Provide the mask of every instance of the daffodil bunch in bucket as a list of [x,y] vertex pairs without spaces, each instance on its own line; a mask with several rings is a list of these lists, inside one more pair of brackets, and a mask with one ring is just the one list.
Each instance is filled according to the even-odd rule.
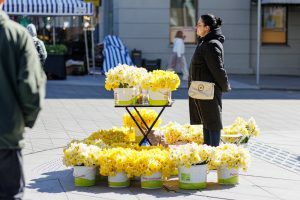
[[93,133],[83,141],[88,144],[94,144],[98,142],[98,145],[100,145],[102,140],[106,145],[110,145],[114,143],[127,143],[134,142],[135,140],[135,130],[127,127],[113,127],[110,129],[105,130],[103,129],[99,130]]
[[185,133],[185,129],[179,123],[175,122],[170,122],[164,126],[160,127],[159,129],[160,133],[164,138],[165,142],[170,145],[171,144],[177,144],[183,142],[183,136]]
[[135,176],[141,176],[141,187],[147,189],[152,189],[161,188],[162,186],[162,182],[163,178],[166,178],[170,176],[172,171],[174,171],[175,167],[175,165],[173,161],[170,156],[170,151],[167,149],[161,148],[157,147],[159,148],[142,148],[142,149],[138,151],[137,156],[138,155],[136,162],[136,172]]
[[151,72],[150,71],[147,78],[142,79],[141,86],[144,89],[148,89],[149,91],[149,104],[152,105],[164,105],[168,104],[171,100],[171,92],[175,90],[179,87],[180,83],[180,80],[178,75],[173,72],[169,71],[159,70],[155,70]]
[[[143,137],[143,134],[142,134],[134,121],[128,113],[125,113],[123,116],[123,126],[126,127],[134,129],[135,131],[136,142],[140,142]],[[145,108],[143,109],[137,109],[140,114],[144,120],[144,121],[149,128],[154,122],[158,115],[158,114],[155,110],[151,109],[147,109]],[[136,110],[134,110],[133,109],[132,114],[138,124],[143,130],[147,130],[147,129],[141,118],[139,116]],[[160,117],[156,122],[153,127],[155,129],[160,125],[162,121]]]
[[249,151],[242,147],[238,146],[234,144],[223,144],[223,145],[216,147],[212,155],[211,161],[210,164],[210,168],[217,168],[218,172],[218,183],[223,184],[238,184],[239,178],[239,169],[244,169],[242,170],[246,171],[249,165],[250,161],[250,156]]
[[130,183],[129,181],[129,177],[132,176],[132,172],[134,168],[134,159],[136,158],[135,154],[135,150],[129,148],[115,147],[117,148],[112,148],[104,149],[101,154],[99,158],[98,163],[101,167],[100,168],[100,174],[104,176],[108,176],[108,183],[109,187],[128,187]]
[[251,117],[248,121],[247,121],[240,117],[239,117],[229,126],[224,127],[222,135],[222,140],[226,143],[235,143],[235,144],[247,146],[247,144],[249,141],[251,137],[257,137],[259,134],[259,129],[254,118]]
[[203,129],[202,125],[192,125],[188,124],[182,125],[176,122],[169,122],[168,124],[159,128],[160,133],[164,138],[167,144],[172,145],[189,143],[194,142],[198,144],[203,144],[204,139],[203,138]]
[[171,157],[178,166],[179,170],[179,187],[183,189],[201,189],[206,188],[207,184],[207,178],[208,162],[210,161],[213,149],[212,147],[205,145],[199,145],[195,143],[190,143],[188,144],[173,146],[171,149]]
[[124,65],[120,64],[119,65],[109,70],[106,75],[105,86],[106,90],[114,90],[114,94],[115,102],[116,105],[131,105],[136,103],[137,98],[138,94],[136,92],[136,86],[140,84],[143,75],[148,73],[146,69],[142,68],[138,68],[134,66],[131,66],[123,64]]
[[203,126],[201,125],[195,125],[185,124],[184,126],[183,124],[184,131],[185,129],[185,134],[183,136],[182,140],[187,143],[189,143],[193,142],[199,144],[203,144],[204,142],[203,130]]
[[66,166],[73,166],[74,170],[73,173],[75,180],[75,185],[78,186],[91,186],[95,184],[96,169],[98,160],[100,155],[101,155],[101,149],[98,147],[93,145],[89,145],[79,142],[74,142],[70,144],[64,149],[64,154],[63,161]]

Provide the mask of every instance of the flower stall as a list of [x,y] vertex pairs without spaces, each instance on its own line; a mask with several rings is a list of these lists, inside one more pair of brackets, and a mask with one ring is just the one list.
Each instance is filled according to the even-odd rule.
[[[74,168],[74,181],[76,186],[91,186],[96,184],[96,174],[109,177],[98,181],[107,181],[107,185],[114,188],[129,187],[132,181],[140,181],[140,187],[144,189],[153,189],[162,188],[164,182],[171,177],[178,179],[178,185],[180,189],[191,190],[200,190],[210,186],[207,183],[207,176],[211,170],[217,170],[217,183],[234,185],[239,183],[239,169],[248,170],[251,158],[248,150],[241,145],[245,141],[249,141],[250,137],[259,135],[259,129],[253,117],[247,121],[238,117],[232,124],[224,128],[222,135],[223,144],[217,147],[204,145],[203,125],[180,124],[176,122],[169,122],[162,126],[161,114],[165,107],[169,106],[170,96],[168,98],[168,102],[156,101],[151,105],[150,93],[162,89],[167,89],[171,91],[177,89],[180,83],[175,74],[158,70],[149,73],[143,69],[132,66],[120,65],[107,73],[105,88],[109,90],[114,90],[115,98],[115,107],[125,107],[127,111],[123,116],[123,126],[93,132],[83,140],[73,140],[64,148],[64,164]],[[151,145],[148,135],[154,127],[158,136],[165,142],[165,146],[158,145],[154,146],[145,145],[145,141]],[[141,91],[149,90],[149,98],[145,104],[144,97]],[[159,113],[152,109],[143,107],[163,107]],[[135,109],[131,112],[129,108]],[[234,137],[225,137],[229,135]]]

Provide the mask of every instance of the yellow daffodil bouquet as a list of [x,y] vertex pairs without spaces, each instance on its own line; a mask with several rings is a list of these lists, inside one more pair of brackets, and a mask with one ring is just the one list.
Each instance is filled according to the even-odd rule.
[[179,142],[183,142],[183,135],[184,135],[186,130],[179,124],[175,122],[169,122],[168,124],[159,128],[160,133],[164,138],[165,142],[168,144],[175,144]]
[[203,130],[203,126],[201,125],[195,125],[185,124],[184,126],[183,124],[184,131],[185,129],[185,135],[184,133],[182,141],[189,143],[193,142],[199,144],[203,144],[204,142]]
[[215,148],[213,152],[210,164],[210,168],[213,169],[213,168],[226,167],[230,169],[237,169],[241,168],[245,171],[246,171],[249,165],[250,161],[250,156],[249,151],[241,147],[234,144],[224,144]]
[[196,126],[188,124],[182,125],[179,124],[175,122],[169,122],[168,124],[164,126],[159,129],[162,136],[163,135],[164,136],[166,143],[172,145],[170,144],[187,143],[194,142],[198,144],[203,144],[204,139],[203,138],[203,129],[202,125],[198,125]]
[[155,71],[149,72],[148,76],[146,76],[142,79],[141,83],[141,87],[144,89],[149,89],[153,91],[156,91],[160,89],[167,89],[171,91],[173,91],[177,89],[179,87],[180,83],[180,79],[178,75],[171,71],[157,70],[153,70]]
[[135,140],[135,134],[134,130],[126,127],[113,127],[113,128],[106,130],[100,130],[93,133],[87,138],[84,141],[85,143],[90,144],[97,144],[98,146],[102,144],[101,141],[103,141],[106,145],[110,145],[114,143],[127,143],[134,142]]
[[137,158],[136,153],[137,153],[134,149],[119,147],[115,147],[117,148],[112,148],[104,149],[99,157],[98,163],[100,166],[100,174],[106,176],[114,176],[119,172],[124,172],[126,173],[128,177],[132,177],[136,169],[135,166],[135,161]]
[[62,151],[64,152],[63,163],[67,166],[87,166],[89,167],[96,166],[98,162],[99,158],[101,154],[101,150],[99,147],[92,145],[88,145],[81,142],[75,142],[70,144]]
[[232,125],[225,127],[224,126],[222,140],[227,143],[232,143],[241,144],[248,143],[249,139],[254,136],[255,137],[259,135],[259,129],[255,121],[252,117],[247,121],[240,117],[238,117],[233,123]]
[[201,145],[194,143],[187,143],[189,144],[179,145],[171,148],[171,157],[177,165],[178,167],[183,166],[189,168],[193,165],[203,164],[207,164],[210,161],[213,150],[213,148],[209,146],[205,145]]
[[157,172],[161,172],[162,173],[162,177],[165,178],[169,177],[171,174],[175,169],[175,164],[173,160],[171,159],[170,155],[170,151],[167,149],[162,148],[158,147],[160,148],[143,148],[138,151],[137,156],[135,163],[135,169],[136,167],[135,176],[142,176],[140,175],[150,176],[155,173]]
[[[148,127],[152,126],[151,125],[154,121],[157,118],[158,114],[155,110],[151,109],[147,109],[145,108],[143,109],[138,109],[138,111],[144,120]],[[123,125],[124,127],[133,128],[137,128],[137,127],[135,123],[128,113],[125,113],[123,116]],[[131,112],[133,116],[136,120],[139,125],[142,129],[146,129],[146,128],[143,122],[136,111],[135,110]],[[153,128],[157,128],[161,123],[162,121],[160,117],[155,124]]]
[[138,68],[134,66],[130,66],[125,64],[120,64],[117,66],[109,70],[106,75],[105,86],[106,90],[112,90],[116,88],[132,88],[140,84],[142,78],[147,74],[147,70],[143,68]]

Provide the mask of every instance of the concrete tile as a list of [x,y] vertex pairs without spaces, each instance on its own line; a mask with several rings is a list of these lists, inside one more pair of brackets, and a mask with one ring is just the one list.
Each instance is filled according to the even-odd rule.
[[68,199],[73,200],[81,200],[85,199],[92,200],[99,200],[97,199],[102,200],[102,199],[104,200],[108,200],[112,198],[104,198],[96,196],[96,197],[90,194],[79,194],[67,193]]
[[37,200],[40,199],[46,200],[51,199],[60,200],[64,200],[68,199],[66,194],[61,186],[61,185],[58,180],[44,180],[46,181],[34,182],[30,182],[26,188],[26,190],[28,190],[25,194],[25,198]]
[[67,139],[51,139],[53,143],[53,146],[56,147],[63,147],[67,145],[69,143],[70,139],[69,138]]
[[299,189],[297,188],[300,188],[300,180],[290,179],[285,179],[273,177],[265,177],[245,176],[244,178],[254,184],[260,187],[267,188],[274,188],[285,190],[295,191]]
[[262,187],[264,190],[275,195],[278,199],[285,200],[299,200],[300,196],[299,187],[299,183],[297,189],[290,189],[286,188],[284,189],[278,188]]

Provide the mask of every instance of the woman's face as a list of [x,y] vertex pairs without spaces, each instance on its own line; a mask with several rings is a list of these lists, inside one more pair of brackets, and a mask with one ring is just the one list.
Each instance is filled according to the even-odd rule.
[[196,31],[198,36],[203,37],[208,33],[209,33],[210,29],[208,25],[207,27],[202,20],[201,18],[200,18],[197,23],[196,27]]

